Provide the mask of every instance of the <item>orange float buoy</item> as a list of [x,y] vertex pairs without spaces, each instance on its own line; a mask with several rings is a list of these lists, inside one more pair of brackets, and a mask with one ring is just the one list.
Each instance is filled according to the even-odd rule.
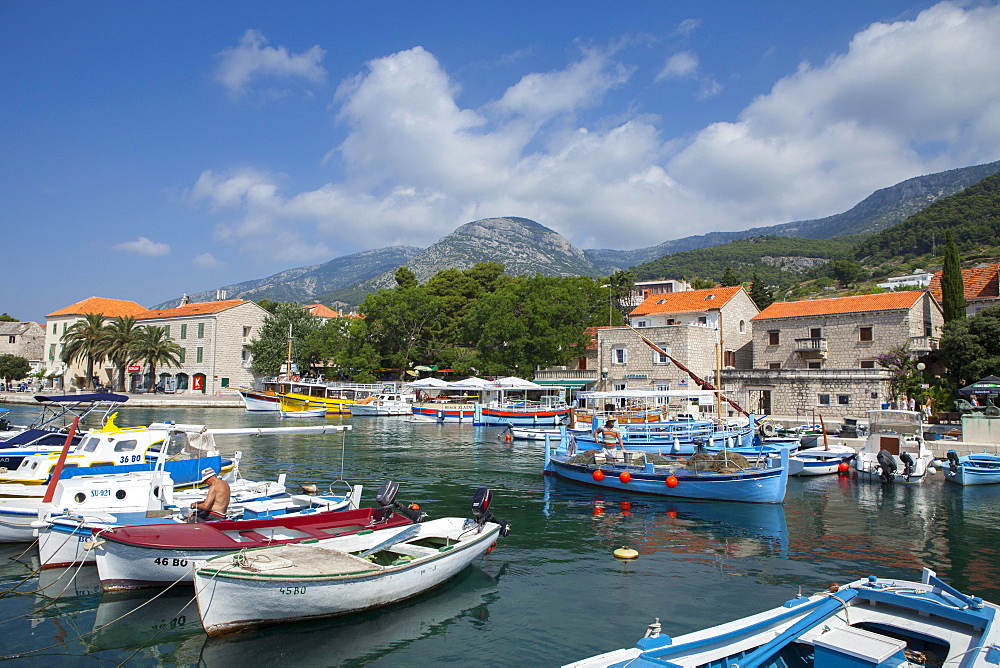
[[636,559],[638,556],[638,552],[633,549],[624,546],[616,550],[613,553],[616,558],[621,559],[627,560]]
[[672,489],[676,487],[679,482],[677,478],[673,475],[669,475],[665,480],[665,483],[667,487]]
[[627,471],[620,473],[619,478],[620,482],[626,484],[631,481],[631,474]]
[[844,473],[848,472],[850,467],[847,461],[841,461],[838,466],[838,472],[840,473]]
[[669,519],[677,519],[678,515],[676,511],[677,510],[668,510],[666,514]]
[[505,435],[505,441],[507,442],[511,442],[512,440],[512,435],[508,433],[506,434]]
[[603,470],[598,469],[593,472],[592,476],[594,480],[599,482],[603,480],[605,476]]

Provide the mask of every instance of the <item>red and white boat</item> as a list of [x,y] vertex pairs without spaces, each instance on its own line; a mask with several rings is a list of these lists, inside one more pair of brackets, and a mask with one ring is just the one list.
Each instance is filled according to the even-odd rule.
[[339,511],[310,513],[256,520],[227,520],[215,522],[128,526],[94,531],[93,541],[98,570],[104,590],[164,587],[178,581],[191,581],[193,563],[229,552],[309,541],[403,526],[424,518],[419,508],[405,507],[393,500],[399,485],[387,480],[377,498],[380,507]]

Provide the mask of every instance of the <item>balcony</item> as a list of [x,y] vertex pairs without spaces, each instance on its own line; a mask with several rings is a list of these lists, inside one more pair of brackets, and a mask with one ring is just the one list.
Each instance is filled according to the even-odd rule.
[[910,337],[909,342],[908,349],[916,354],[920,355],[928,353],[939,348],[940,338],[928,336],[921,337]]
[[827,345],[827,339],[820,337],[818,338],[805,338],[795,339],[795,352],[805,358],[826,359],[828,350]]
[[595,381],[600,378],[600,373],[596,370],[566,370],[549,369],[545,370],[539,370],[534,372],[534,378],[537,380],[553,380],[557,379],[574,380],[582,380]]

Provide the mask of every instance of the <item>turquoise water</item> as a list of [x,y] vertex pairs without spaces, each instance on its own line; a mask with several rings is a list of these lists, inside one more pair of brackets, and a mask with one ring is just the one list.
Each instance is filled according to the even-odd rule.
[[[176,587],[154,599],[152,593],[102,595],[94,567],[83,567],[78,573],[34,572],[38,562],[24,546],[0,546],[0,656],[29,652],[19,663],[66,666],[95,664],[245,666],[268,665],[422,665],[551,666],[634,643],[657,616],[667,634],[676,635],[778,605],[801,590],[806,593],[871,574],[918,579],[921,566],[930,567],[962,590],[1000,602],[1000,486],[963,489],[936,476],[921,485],[888,487],[835,476],[792,479],[784,506],[665,501],[605,492],[541,476],[541,443],[499,440],[500,429],[411,423],[404,418],[345,418],[353,429],[342,436],[218,437],[223,452],[244,451],[244,477],[264,480],[286,471],[290,484],[363,483],[368,505],[385,477],[400,482],[399,500],[416,502],[433,517],[468,514],[474,489],[484,485],[494,490],[493,513],[511,522],[512,532],[495,550],[449,583],[416,599],[374,612],[325,621],[278,626],[227,638],[209,639],[202,633],[191,588]],[[213,426],[288,426],[289,420],[231,409],[122,409],[121,426],[164,420]],[[626,545],[640,552],[636,561],[616,561],[611,552]],[[10,406],[14,423],[31,420],[31,407]]]

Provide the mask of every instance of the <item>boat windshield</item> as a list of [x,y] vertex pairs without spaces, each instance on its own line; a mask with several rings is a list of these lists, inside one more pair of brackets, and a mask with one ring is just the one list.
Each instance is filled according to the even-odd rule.
[[922,414],[918,412],[891,410],[881,410],[879,411],[869,411],[869,417],[870,433],[891,432],[903,434],[921,434]]

